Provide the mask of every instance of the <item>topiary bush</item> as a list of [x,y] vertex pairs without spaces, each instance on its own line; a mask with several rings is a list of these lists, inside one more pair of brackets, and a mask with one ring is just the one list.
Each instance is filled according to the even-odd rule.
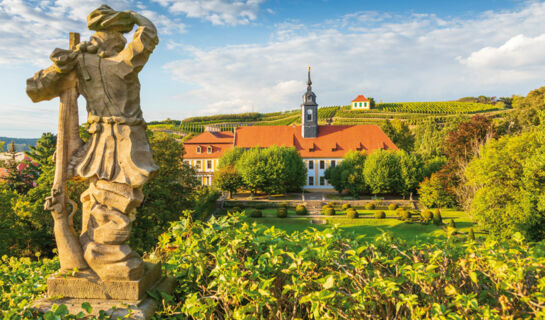
[[297,212],[295,213],[299,215],[304,215],[308,214],[308,210],[307,209],[304,205],[300,204],[299,206],[298,204],[295,211]]
[[388,210],[391,210],[392,211],[397,209],[398,208],[398,204],[397,203],[393,203],[388,205]]
[[332,208],[333,207],[329,204],[327,204],[322,207],[322,211],[324,211],[328,208]]
[[449,227],[453,228],[457,228],[456,227],[454,220],[455,219],[450,219],[449,223]]
[[423,210],[421,213],[422,218],[427,222],[431,221],[433,218],[433,213],[429,210]]
[[381,210],[382,211],[379,211],[375,212],[375,218],[379,219],[383,219],[387,217],[386,216],[385,212]]
[[354,209],[352,208],[348,208],[346,212],[346,214],[347,218],[351,219],[355,219],[359,217],[359,216],[358,212]]
[[369,202],[370,203],[366,203],[365,206],[364,206],[366,210],[375,210],[376,206],[375,203]]
[[436,225],[441,225],[443,224],[442,219],[442,217],[439,209],[436,209],[433,213],[433,223]]
[[283,207],[278,207],[277,210],[277,217],[282,218],[286,218],[288,215],[288,210],[287,208],[282,206]]
[[353,207],[351,205],[350,203],[346,203],[342,205],[342,210],[346,210]]
[[251,209],[249,216],[252,218],[259,218],[263,217],[263,214],[261,210],[257,209],[253,209],[252,211]]
[[331,216],[336,214],[335,209],[332,207],[328,207],[323,210],[325,211],[323,211],[325,215],[329,215]]
[[401,220],[406,221],[411,219],[411,212],[407,210],[402,210],[398,211],[398,218]]

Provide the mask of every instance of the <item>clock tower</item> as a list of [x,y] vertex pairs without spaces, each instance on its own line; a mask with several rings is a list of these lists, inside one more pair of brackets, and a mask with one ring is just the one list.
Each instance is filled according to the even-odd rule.
[[312,84],[310,74],[310,67],[309,65],[308,70],[307,90],[303,97],[303,104],[301,105],[302,113],[302,124],[301,129],[303,138],[316,138],[318,135],[318,106],[316,102],[316,95],[312,91]]

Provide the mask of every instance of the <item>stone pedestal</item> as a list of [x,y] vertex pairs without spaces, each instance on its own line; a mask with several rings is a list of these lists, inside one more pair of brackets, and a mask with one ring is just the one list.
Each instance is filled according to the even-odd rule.
[[130,281],[102,281],[92,272],[80,272],[74,276],[59,274],[52,275],[47,281],[48,285],[47,298],[35,302],[34,306],[44,312],[50,310],[53,305],[66,305],[71,313],[76,314],[81,311],[85,312],[80,306],[87,301],[93,308],[92,315],[98,315],[100,311],[104,311],[113,318],[131,315],[128,319],[143,320],[151,319],[159,303],[148,295],[146,291],[155,292],[161,291],[169,293],[173,290],[174,280],[161,276],[161,264],[146,263],[144,276],[140,280]]

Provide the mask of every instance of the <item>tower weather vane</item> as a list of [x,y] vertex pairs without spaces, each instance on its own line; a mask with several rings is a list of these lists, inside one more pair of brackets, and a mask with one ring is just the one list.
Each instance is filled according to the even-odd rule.
[[[138,76],[158,42],[157,31],[153,23],[141,15],[132,11],[118,12],[106,5],[102,5],[87,16],[88,29],[95,31],[88,42],[79,43],[79,34],[70,33],[70,50],[55,49],[50,57],[54,65],[36,73],[33,78],[27,80],[27,93],[34,103],[60,97],[59,128],[57,141],[55,178],[51,196],[46,199],[45,208],[51,210],[54,220],[54,231],[62,270],[90,269],[102,280],[138,280],[144,275],[145,269],[141,257],[126,244],[130,234],[131,216],[143,200],[142,187],[157,168],[153,161],[151,150],[146,134],[146,126],[140,106],[140,87]],[[89,188],[81,195],[82,207],[82,230],[79,236],[75,233],[72,220],[75,204],[66,194],[66,180],[74,176],[79,176],[89,181]],[[87,143],[83,144],[78,134],[77,97],[80,93],[87,101],[89,130],[91,137]],[[127,44],[123,34],[131,31],[134,25],[138,25],[131,43]]]

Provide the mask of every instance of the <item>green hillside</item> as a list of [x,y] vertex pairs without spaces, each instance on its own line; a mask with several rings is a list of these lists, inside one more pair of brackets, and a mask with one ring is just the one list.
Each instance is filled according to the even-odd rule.
[[[407,122],[412,126],[425,119],[433,118],[440,122],[444,121],[449,117],[470,117],[474,114],[493,114],[500,115],[507,110],[503,104],[489,104],[474,102],[446,101],[438,102],[379,103],[372,110],[350,110],[350,106],[327,106],[318,108],[318,117],[320,124],[330,123],[337,125],[368,124],[381,124],[387,119],[392,120],[396,119]],[[193,117],[182,120],[176,120],[154,121],[149,123],[150,130],[174,133],[178,133],[182,135],[203,132],[205,127],[211,125],[219,127],[223,131],[233,130],[236,126],[255,125],[287,125],[300,123],[300,109],[285,112],[225,114],[219,115]]]

